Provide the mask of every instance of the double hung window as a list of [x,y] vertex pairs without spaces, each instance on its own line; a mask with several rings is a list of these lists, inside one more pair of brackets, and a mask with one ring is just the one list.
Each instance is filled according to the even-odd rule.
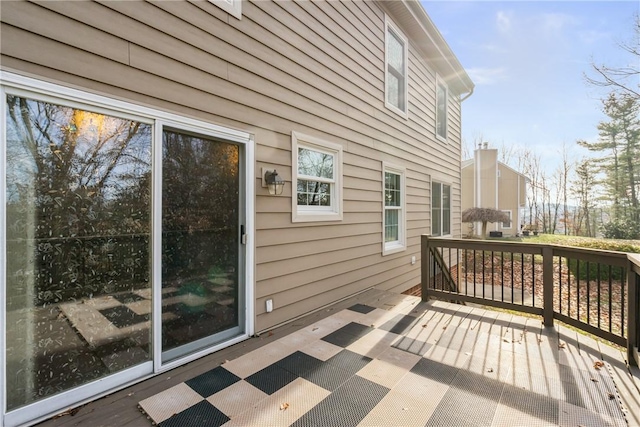
[[502,228],[504,229],[508,229],[512,228],[512,211],[510,210],[505,210],[501,211],[503,212],[508,216],[509,220],[506,222],[502,222]]
[[447,138],[447,125],[448,119],[447,115],[448,105],[448,88],[443,82],[438,79],[436,86],[436,135],[439,139],[446,140]]
[[383,255],[400,251],[406,248],[405,190],[405,169],[385,164],[383,168],[384,173],[383,184],[384,207],[383,228]]
[[392,22],[387,16],[385,23],[386,32],[385,37],[385,103],[388,108],[405,117],[407,114],[407,76],[408,70],[407,63],[408,43],[406,38]]
[[449,185],[437,182],[432,182],[432,236],[443,236],[451,234],[451,186]]
[[293,156],[292,161],[294,174],[293,179],[295,187],[292,202],[292,218],[293,222],[342,220],[341,180],[342,158],[342,147],[319,139],[294,132],[292,136],[292,148]]

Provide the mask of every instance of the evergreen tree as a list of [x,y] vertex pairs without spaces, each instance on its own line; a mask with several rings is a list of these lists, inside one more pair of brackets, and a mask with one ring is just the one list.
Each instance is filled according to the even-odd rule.
[[617,223],[640,222],[640,203],[639,199],[640,191],[640,152],[640,99],[624,94],[611,93],[603,102],[603,111],[609,119],[598,124],[599,140],[593,144],[578,140],[578,144],[602,155],[598,158],[593,160],[594,164],[602,174],[601,182],[606,190],[604,199],[612,205],[611,220]]

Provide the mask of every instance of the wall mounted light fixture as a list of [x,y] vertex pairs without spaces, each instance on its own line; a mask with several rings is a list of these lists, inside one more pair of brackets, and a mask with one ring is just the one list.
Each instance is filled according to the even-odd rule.
[[279,175],[278,176],[277,170],[266,170],[264,173],[264,182],[268,188],[270,195],[281,195],[283,191],[284,185],[285,183]]

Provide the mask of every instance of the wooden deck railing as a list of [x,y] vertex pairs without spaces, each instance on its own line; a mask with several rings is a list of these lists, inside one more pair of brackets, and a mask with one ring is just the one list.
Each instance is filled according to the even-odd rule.
[[442,299],[476,303],[540,315],[545,325],[551,327],[555,319],[627,348],[629,362],[638,365],[638,344],[640,340],[640,256],[619,252],[541,244],[500,241],[433,238],[424,234],[422,238],[422,300],[433,297]]

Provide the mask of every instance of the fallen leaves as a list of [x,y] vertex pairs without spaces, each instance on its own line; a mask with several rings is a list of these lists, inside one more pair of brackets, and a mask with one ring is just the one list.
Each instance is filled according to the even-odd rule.
[[489,368],[488,367],[487,372],[491,373],[494,372],[493,368]]
[[282,403],[280,406],[280,411],[285,410],[290,406],[289,403]]
[[595,360],[593,367],[597,370],[599,370],[605,366],[603,362],[598,360],[596,362]]
[[615,395],[613,393],[609,392],[608,394],[608,398],[611,400],[615,399]]
[[564,349],[566,348],[566,344],[561,342],[561,343],[558,344],[558,346],[560,349]]

